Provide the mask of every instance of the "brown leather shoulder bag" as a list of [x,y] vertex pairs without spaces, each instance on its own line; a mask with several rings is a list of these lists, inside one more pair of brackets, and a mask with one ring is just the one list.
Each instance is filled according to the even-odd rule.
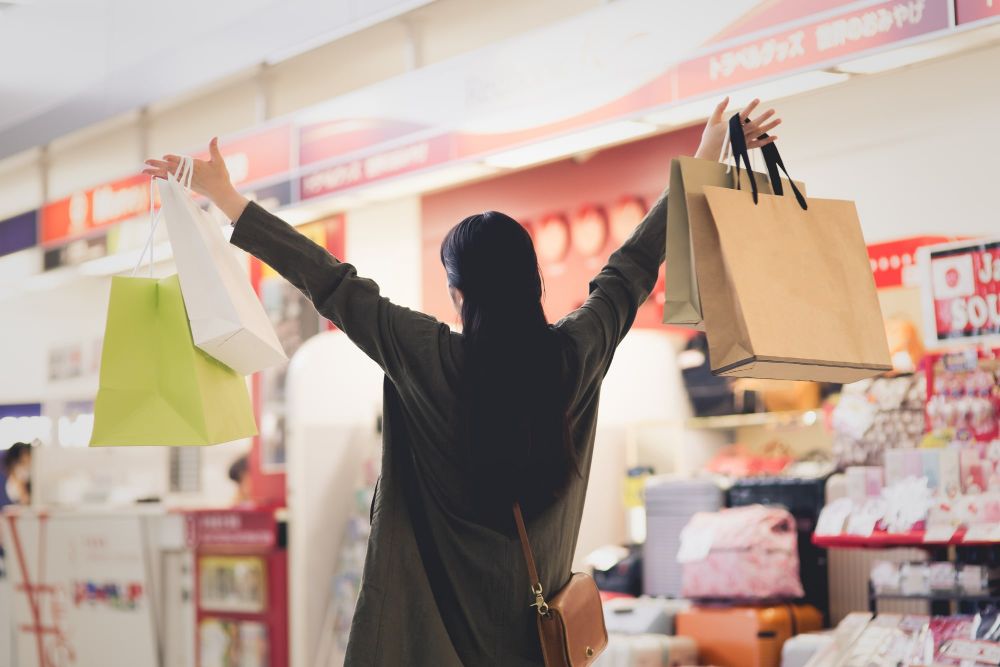
[[547,602],[544,596],[544,592],[536,566],[519,504],[515,503],[513,511],[530,579],[530,586],[538,615],[537,622],[544,660],[546,667],[585,667],[591,665],[607,646],[608,639],[599,591],[592,577],[583,573],[573,573],[568,583]]

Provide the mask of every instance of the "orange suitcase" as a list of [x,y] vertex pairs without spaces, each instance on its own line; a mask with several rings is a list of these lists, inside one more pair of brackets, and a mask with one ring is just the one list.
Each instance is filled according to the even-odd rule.
[[796,634],[817,631],[822,628],[822,615],[814,606],[789,604],[776,606],[742,607],[707,606],[693,608],[676,616],[676,634],[694,639],[699,651],[700,663],[720,667],[780,667],[782,647],[785,641]]

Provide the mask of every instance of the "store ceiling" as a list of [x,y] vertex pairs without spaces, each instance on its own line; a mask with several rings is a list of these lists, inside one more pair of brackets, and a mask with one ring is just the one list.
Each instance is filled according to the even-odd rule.
[[150,103],[182,95],[273,60],[311,48],[425,5],[433,0],[173,0],[155,3],[138,0],[0,0],[0,159]]

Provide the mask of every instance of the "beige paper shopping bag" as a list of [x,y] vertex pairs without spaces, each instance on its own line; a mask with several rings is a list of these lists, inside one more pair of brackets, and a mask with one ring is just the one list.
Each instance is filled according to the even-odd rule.
[[792,196],[758,195],[756,204],[750,192],[708,186],[703,190],[712,217],[698,221],[693,231],[696,266],[713,371],[719,375],[844,383],[871,377],[891,369],[883,321],[864,240],[854,202],[811,198],[805,210]]
[[[690,157],[680,157],[672,160],[666,234],[664,323],[693,328],[704,331],[704,326],[692,245],[691,228],[695,221],[710,219],[711,214],[704,193],[704,188],[709,186],[735,188],[734,174],[736,169],[721,162]],[[772,191],[765,175],[757,173],[757,180],[767,193]],[[804,190],[804,186],[799,184],[800,189]]]

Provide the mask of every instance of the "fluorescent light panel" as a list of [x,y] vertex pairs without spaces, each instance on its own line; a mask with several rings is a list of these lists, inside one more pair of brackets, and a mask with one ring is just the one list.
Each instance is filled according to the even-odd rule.
[[595,127],[503,152],[488,157],[483,161],[490,166],[509,168],[520,168],[591,151],[653,133],[656,128],[652,124],[636,121],[621,121]]

